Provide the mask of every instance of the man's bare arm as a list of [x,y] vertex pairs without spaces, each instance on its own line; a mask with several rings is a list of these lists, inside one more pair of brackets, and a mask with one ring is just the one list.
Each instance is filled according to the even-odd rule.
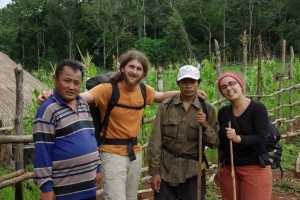
[[162,93],[160,92],[156,92],[155,90],[154,98],[154,102],[159,103],[167,99],[179,94],[181,92],[177,91],[170,91]]
[[[42,91],[40,95],[39,95],[37,99],[37,103],[40,105],[52,95],[52,91]],[[92,94],[88,92],[84,92],[79,94],[88,104],[92,104],[96,101],[95,100]]]
[[78,94],[89,104],[94,104],[95,102],[94,96],[89,92],[87,92],[89,91],[85,92]]

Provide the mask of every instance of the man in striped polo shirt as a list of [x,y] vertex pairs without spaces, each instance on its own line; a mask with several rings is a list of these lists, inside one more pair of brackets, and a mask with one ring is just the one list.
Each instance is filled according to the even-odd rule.
[[82,65],[75,60],[66,59],[58,62],[53,80],[55,88],[51,97],[41,105],[36,114],[33,126],[35,147],[34,178],[41,190],[40,200],[64,199],[63,200],[84,199],[89,200],[96,199],[96,183],[100,185],[101,179],[100,172],[99,157],[93,124],[88,105],[79,95],[80,89],[84,74]]

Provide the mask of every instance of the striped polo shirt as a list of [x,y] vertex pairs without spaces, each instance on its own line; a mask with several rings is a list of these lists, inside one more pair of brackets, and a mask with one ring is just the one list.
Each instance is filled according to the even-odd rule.
[[34,178],[42,192],[54,191],[57,200],[79,199],[83,199],[96,196],[96,170],[100,171],[99,160],[99,155],[96,142],[93,123],[87,103],[79,96],[77,98],[78,103],[77,112],[70,108],[54,91],[53,95],[41,105],[37,112],[33,125],[35,148],[34,173]]

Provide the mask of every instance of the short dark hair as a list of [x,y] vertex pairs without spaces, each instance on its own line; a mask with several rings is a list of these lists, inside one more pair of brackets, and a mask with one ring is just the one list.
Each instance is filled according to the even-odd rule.
[[59,63],[58,62],[56,67],[55,74],[55,75],[57,79],[63,70],[65,66],[71,67],[74,71],[79,70],[81,72],[82,76],[82,80],[83,80],[84,74],[83,66],[77,61],[76,60],[68,59],[63,59],[65,60],[61,60]]

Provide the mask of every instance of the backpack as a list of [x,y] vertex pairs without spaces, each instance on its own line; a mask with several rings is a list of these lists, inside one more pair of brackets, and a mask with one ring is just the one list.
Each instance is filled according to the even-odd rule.
[[[276,128],[274,124],[272,124],[269,120],[268,125],[268,134],[265,143],[266,148],[267,148],[271,164],[271,168],[274,169],[275,169],[279,168],[281,173],[281,179],[283,176],[283,170],[281,164],[281,158],[283,150],[280,144],[278,143],[281,137],[281,135],[277,128]],[[232,123],[234,123],[235,126],[238,132],[239,132],[239,127],[236,120],[231,111],[230,106],[228,106],[225,108],[225,112],[226,114],[228,119],[231,119]],[[259,157],[261,163],[261,167],[263,167],[266,165],[260,156]]]
[[[93,118],[93,122],[95,129],[95,135],[97,142],[98,146],[105,143],[106,134],[107,130],[108,123],[111,111],[116,106],[128,109],[132,109],[139,110],[145,108],[146,104],[146,87],[144,83],[139,84],[143,98],[144,98],[144,104],[138,107],[133,107],[125,105],[119,104],[117,103],[119,99],[120,95],[120,92],[117,83],[110,82],[109,80],[113,73],[114,72],[108,72],[99,75],[95,77],[91,78],[86,81],[86,89],[89,90],[98,85],[102,83],[111,83],[112,85],[112,93],[106,112],[102,123],[101,118],[101,114],[98,107],[90,106],[90,110],[92,118]],[[103,128],[103,137],[100,138],[100,133]]]
[[[208,114],[207,107],[205,101],[206,100],[204,100],[199,97],[198,98],[199,100],[203,111],[206,115],[206,119],[208,119]],[[166,109],[168,110],[171,105],[173,104],[176,97],[177,96],[173,96],[167,103],[168,104]],[[204,152],[203,153],[203,157],[205,164],[206,168],[209,169],[209,164]],[[169,153],[173,154],[170,150],[166,149]]]
[[281,179],[283,175],[283,170],[281,164],[281,158],[283,150],[280,144],[278,143],[281,137],[281,135],[277,128],[276,129],[275,125],[270,122],[269,123],[269,129],[268,136],[265,143],[268,150],[270,159],[272,164],[271,165],[272,169],[276,169],[279,168],[281,172]]

